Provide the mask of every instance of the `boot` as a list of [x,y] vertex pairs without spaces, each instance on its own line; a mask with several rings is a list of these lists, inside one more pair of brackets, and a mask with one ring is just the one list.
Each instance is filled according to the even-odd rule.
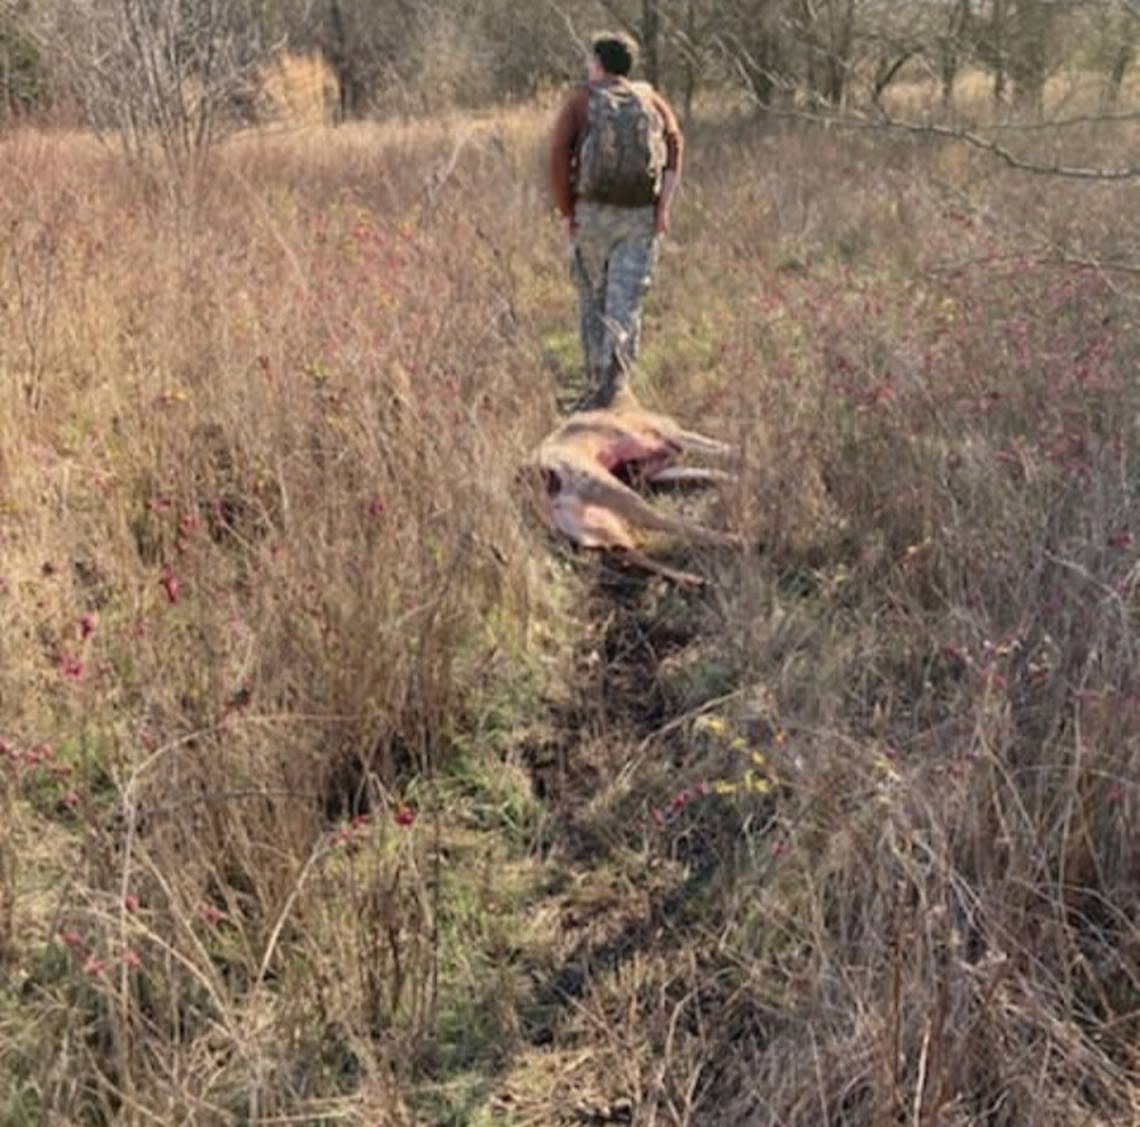
[[613,395],[612,364],[607,370],[599,371],[592,370],[588,372],[588,388],[572,408],[574,412],[608,408],[612,401]]
[[592,390],[584,396],[577,410],[605,409],[611,407],[616,397],[628,390],[629,376],[629,366],[619,356],[615,356],[601,377],[593,382]]

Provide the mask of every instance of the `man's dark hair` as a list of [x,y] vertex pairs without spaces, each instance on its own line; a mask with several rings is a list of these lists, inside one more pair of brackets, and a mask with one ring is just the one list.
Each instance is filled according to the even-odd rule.
[[622,33],[605,32],[595,35],[590,46],[607,74],[625,77],[631,73],[637,57],[637,45],[633,39]]

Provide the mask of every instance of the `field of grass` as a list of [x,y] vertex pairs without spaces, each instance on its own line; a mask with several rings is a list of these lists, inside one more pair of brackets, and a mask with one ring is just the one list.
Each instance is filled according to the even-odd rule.
[[[510,482],[577,379],[578,353],[565,248],[541,179],[542,115],[517,111],[473,124],[358,126],[235,140],[179,185],[138,172],[85,138],[25,130],[0,136],[0,1124],[112,1124],[781,1125],[785,1127],[1122,1127],[1140,1122],[1140,387],[1140,243],[1135,182],[1092,184],[1018,174],[949,141],[726,121],[691,129],[689,173],[648,303],[641,398],[743,447],[741,482],[708,502],[708,519],[747,534],[747,554],[682,553],[712,583],[692,594],[559,548],[534,527]],[[1070,163],[1124,163],[1137,138],[1128,125],[1027,135],[1020,143]]]

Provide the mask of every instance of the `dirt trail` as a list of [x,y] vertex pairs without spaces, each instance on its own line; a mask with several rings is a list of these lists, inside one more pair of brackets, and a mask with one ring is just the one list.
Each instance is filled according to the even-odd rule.
[[573,698],[551,710],[549,736],[526,751],[534,789],[557,821],[553,865],[561,876],[534,910],[531,929],[534,946],[523,955],[532,989],[524,1010],[519,1042],[489,1101],[495,1122],[532,1125],[654,1122],[638,1109],[656,1103],[638,1086],[632,1060],[623,1072],[615,1058],[615,1002],[646,967],[668,958],[672,949],[670,919],[684,890],[682,866],[658,859],[646,864],[645,834],[653,832],[649,812],[634,795],[639,756],[668,754],[653,737],[677,717],[662,665],[699,639],[703,594],[668,588],[658,580],[599,564],[596,582],[580,612]]

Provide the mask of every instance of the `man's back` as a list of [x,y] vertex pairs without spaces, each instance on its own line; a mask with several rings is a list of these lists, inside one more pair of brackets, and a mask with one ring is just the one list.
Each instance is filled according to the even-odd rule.
[[642,299],[650,286],[659,236],[668,229],[670,201],[679,181],[683,142],[676,118],[664,98],[648,85],[629,81],[637,46],[621,33],[596,36],[586,60],[587,81],[570,93],[555,122],[550,145],[550,177],[556,205],[566,221],[571,245],[571,271],[579,296],[579,326],[591,392],[582,402],[605,407],[626,383],[639,349]]
[[[607,76],[580,84],[568,97],[555,121],[550,144],[550,177],[555,203],[562,215],[570,220],[580,199],[590,200],[591,183],[582,184],[580,155],[585,144],[588,148],[592,118],[604,124],[615,119],[633,121],[642,118],[650,130],[657,122],[663,150],[652,196],[623,206],[652,205],[658,197],[662,178],[668,171],[679,177],[683,155],[683,137],[674,113],[662,95],[646,83],[633,83],[619,76]],[[593,135],[602,142],[597,147],[597,161],[591,160],[591,167],[605,168],[603,161],[609,156],[613,168],[612,132],[604,128]],[[646,146],[654,144],[653,137],[647,137]],[[597,202],[618,202],[597,198]]]

